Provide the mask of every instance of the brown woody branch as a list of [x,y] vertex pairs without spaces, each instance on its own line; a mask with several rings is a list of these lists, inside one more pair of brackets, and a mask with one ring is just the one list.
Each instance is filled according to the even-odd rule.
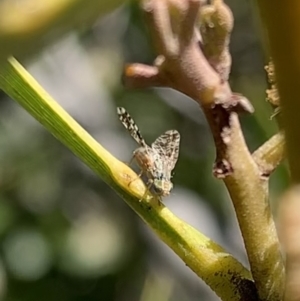
[[267,177],[271,174],[284,158],[285,141],[283,132],[281,131],[276,134],[272,137],[260,147],[252,154],[254,160],[258,166],[260,170],[262,176],[266,176]]
[[[259,166],[249,151],[244,139],[237,113],[244,112],[253,112],[252,104],[244,97],[232,92],[227,80],[231,65],[231,58],[228,47],[233,21],[232,15],[228,7],[220,0],[213,1],[212,5],[201,5],[201,0],[143,0],[142,4],[147,16],[148,23],[158,55],[155,66],[150,67],[145,65],[130,65],[126,67],[124,82],[132,87],[144,87],[153,85],[171,87],[189,96],[201,106],[206,116],[214,138],[217,154],[213,172],[215,176],[224,180],[234,205],[246,248],[254,281],[261,300],[282,300],[284,277],[284,269],[275,227],[268,202],[267,178],[263,177]],[[197,29],[196,17],[199,13],[200,19],[200,33]],[[143,75],[153,68],[158,68],[152,70],[152,76],[148,76],[150,81]],[[242,298],[248,299],[246,294]]]

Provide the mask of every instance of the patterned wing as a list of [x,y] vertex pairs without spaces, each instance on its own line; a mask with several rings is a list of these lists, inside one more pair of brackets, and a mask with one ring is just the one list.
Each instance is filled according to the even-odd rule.
[[161,157],[165,158],[168,162],[168,164],[170,171],[173,170],[178,159],[179,153],[180,135],[178,131],[176,130],[169,130],[160,136],[152,143],[151,147],[159,153]]
[[129,132],[132,137],[138,144],[142,146],[146,146],[146,143],[141,134],[136,124],[132,118],[126,110],[122,107],[118,107],[117,109],[117,113],[119,117],[120,120],[124,126]]

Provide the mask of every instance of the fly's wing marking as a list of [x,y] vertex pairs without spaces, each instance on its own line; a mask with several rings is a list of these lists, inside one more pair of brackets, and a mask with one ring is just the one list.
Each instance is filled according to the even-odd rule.
[[157,151],[161,157],[165,159],[168,163],[168,167],[170,171],[173,170],[178,159],[179,153],[180,135],[178,131],[176,130],[169,130],[160,136],[153,142],[151,146],[153,150]]
[[117,109],[117,113],[119,117],[120,120],[124,126],[129,132],[132,137],[139,145],[143,146],[147,146],[145,141],[142,136],[136,124],[132,118],[126,110],[122,107],[118,107]]

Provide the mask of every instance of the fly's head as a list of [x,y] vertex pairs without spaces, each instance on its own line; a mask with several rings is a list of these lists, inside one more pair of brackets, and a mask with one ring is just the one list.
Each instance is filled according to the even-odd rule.
[[162,177],[160,178],[154,178],[153,183],[153,189],[154,193],[160,196],[165,197],[163,196],[168,196],[173,187],[173,185],[169,178],[166,178]]

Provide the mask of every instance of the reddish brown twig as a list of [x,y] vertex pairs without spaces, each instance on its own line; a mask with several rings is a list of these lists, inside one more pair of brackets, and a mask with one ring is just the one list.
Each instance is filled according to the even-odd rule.
[[[284,278],[284,269],[274,223],[268,203],[267,178],[249,151],[244,139],[237,113],[244,112],[254,112],[251,103],[244,97],[231,91],[230,85],[227,81],[231,65],[231,58],[228,47],[233,23],[233,17],[228,7],[220,0],[212,1],[212,5],[201,5],[201,0],[143,0],[142,4],[158,55],[154,66],[130,65],[125,68],[125,84],[130,83],[130,87],[165,86],[173,88],[189,96],[201,106],[206,116],[214,138],[217,156],[213,171],[216,177],[223,179],[231,196],[234,205],[246,248],[252,272],[261,300],[281,300],[283,292]],[[197,28],[198,23],[198,15],[200,19],[200,32]],[[154,69],[151,75],[146,71]],[[143,75],[148,74],[149,80]]]

